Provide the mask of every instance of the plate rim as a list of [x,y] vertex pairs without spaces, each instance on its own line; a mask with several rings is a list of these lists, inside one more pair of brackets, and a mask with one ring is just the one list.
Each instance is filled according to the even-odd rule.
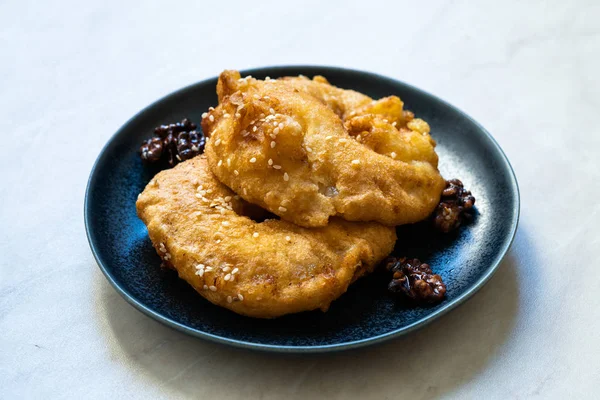
[[356,74],[401,85],[438,101],[474,124],[493,145],[501,157],[504,168],[508,173],[511,188],[515,196],[511,209],[515,212],[510,228],[509,239],[482,276],[470,288],[435,311],[408,325],[382,334],[363,339],[331,344],[310,346],[280,345],[266,344],[234,339],[201,331],[178,322],[151,309],[139,301],[120,285],[101,260],[90,227],[90,191],[97,177],[97,170],[101,161],[108,155],[108,148],[129,124],[143,115],[159,104],[197,86],[216,81],[217,77],[213,77],[196,82],[164,95],[139,111],[125,122],[109,139],[102,148],[93,165],[87,182],[84,200],[84,221],[87,240],[95,260],[103,274],[113,288],[134,308],[164,325],[190,335],[216,343],[228,345],[239,348],[279,353],[320,353],[353,349],[378,344],[410,333],[433,322],[468,300],[490,280],[507,254],[515,239],[520,217],[520,192],[515,172],[505,153],[493,136],[478,122],[465,112],[441,98],[429,92],[397,79],[371,72],[342,67],[311,64],[302,65],[277,65],[253,68],[240,71],[242,75],[265,73],[275,70],[281,71],[316,70]]

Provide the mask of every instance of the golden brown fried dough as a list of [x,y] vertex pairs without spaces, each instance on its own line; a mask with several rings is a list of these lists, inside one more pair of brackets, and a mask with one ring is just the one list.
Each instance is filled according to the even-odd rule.
[[210,302],[247,316],[266,318],[315,309],[327,310],[331,302],[343,294],[354,280],[370,272],[392,249],[396,239],[395,230],[377,223],[355,223],[333,218],[327,227],[312,229],[302,228],[288,222],[274,219],[256,222],[247,216],[261,214],[259,210],[242,200],[213,176],[208,169],[204,156],[200,156],[156,175],[139,197],[136,205],[138,214],[147,226],[152,243],[167,265],[177,270],[178,274]]
[[[331,216],[338,216],[350,221],[375,221],[388,225],[398,225],[420,221],[431,213],[439,201],[444,182],[437,169],[437,157],[426,132],[422,141],[414,140],[415,132],[405,138],[398,132],[398,138],[389,139],[390,132],[375,132],[372,146],[363,146],[349,135],[340,118],[329,107],[312,95],[293,87],[285,80],[260,81],[253,79],[240,79],[238,72],[226,71],[219,77],[218,90],[220,105],[203,118],[202,128],[211,138],[206,147],[210,167],[217,178],[245,199],[299,225],[307,227],[325,226]],[[365,133],[365,138],[371,134],[358,123],[349,125],[354,135],[358,136],[357,130]],[[382,104],[382,109],[399,109]],[[378,154],[375,149],[391,153]]]

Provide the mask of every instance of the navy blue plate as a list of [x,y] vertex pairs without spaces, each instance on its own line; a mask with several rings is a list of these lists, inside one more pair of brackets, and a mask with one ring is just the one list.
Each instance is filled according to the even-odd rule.
[[388,277],[381,273],[376,273],[357,282],[324,313],[317,311],[291,315],[272,320],[260,320],[243,317],[209,303],[172,272],[158,268],[161,262],[151,245],[145,226],[136,216],[135,199],[157,171],[142,165],[137,152],[142,140],[150,136],[155,126],[188,117],[198,123],[203,111],[217,103],[215,78],[191,85],[161,99],[143,110],[126,123],[103,148],[91,172],[85,199],[85,219],[88,238],[93,253],[106,278],[125,299],[142,312],[171,327],[198,337],[245,348],[285,352],[322,352],[359,347],[380,342],[413,331],[447,312],[469,298],[490,279],[510,246],[517,228],[519,212],[519,195],[516,179],[509,163],[499,146],[485,129],[461,111],[440,99],[407,84],[375,74],[339,68],[307,66],[261,68],[242,72],[260,78],[303,74],[307,76],[324,75],[335,85],[360,91],[376,98],[392,95],[400,96],[409,110],[429,122],[438,145],[441,172],[447,178],[460,178],[476,198],[477,215],[473,223],[450,237],[432,236],[422,225],[400,228],[396,254],[419,258],[431,264],[434,270],[442,276],[448,287],[446,300],[436,306],[425,308],[409,308],[388,295],[386,289]]

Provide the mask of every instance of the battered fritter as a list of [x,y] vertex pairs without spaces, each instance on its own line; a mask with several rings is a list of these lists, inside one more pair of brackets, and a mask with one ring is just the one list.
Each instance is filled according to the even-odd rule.
[[372,271],[377,264],[392,251],[396,238],[395,230],[377,223],[356,223],[333,218],[325,228],[306,229],[285,221],[273,219],[257,222],[247,216],[264,219],[264,212],[242,200],[211,174],[204,156],[200,156],[157,174],[140,195],[136,204],[138,214],[147,226],[150,238],[158,253],[167,265],[177,270],[179,276],[190,284],[204,297],[213,303],[243,315],[264,318],[271,318],[290,313],[318,309],[326,311],[331,302],[343,294],[354,280]]
[[[359,99],[352,110],[363,110],[346,121],[358,141],[353,138],[344,127],[341,119],[324,102],[282,80],[261,81],[250,78],[240,79],[237,72],[227,71],[220,75],[217,89],[220,105],[203,116],[202,130],[211,137],[206,149],[210,167],[217,178],[249,202],[259,205],[287,220],[306,227],[326,226],[331,216],[338,216],[350,221],[375,221],[392,226],[417,222],[429,216],[438,203],[444,182],[437,169],[437,156],[433,150],[434,142],[429,139],[428,126],[406,135],[394,127],[397,122],[382,118],[385,113],[403,116],[402,107],[393,100],[365,104]],[[374,107],[379,113],[365,111]]]

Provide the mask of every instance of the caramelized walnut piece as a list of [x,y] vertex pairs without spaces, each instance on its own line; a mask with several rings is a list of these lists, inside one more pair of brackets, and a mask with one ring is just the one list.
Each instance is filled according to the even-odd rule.
[[142,160],[149,162],[154,162],[165,161],[172,167],[181,162],[200,154],[204,151],[205,139],[202,131],[196,131],[197,125],[192,123],[189,119],[185,118],[180,122],[159,126],[154,129],[155,136],[143,142],[140,151]]
[[160,160],[162,155],[163,149],[163,144],[162,140],[158,137],[152,137],[152,138],[145,140],[142,144],[140,148],[141,157],[143,161],[150,162],[156,162]]
[[470,191],[466,190],[460,180],[456,179],[446,180],[446,186],[442,193],[440,203],[434,213],[433,219],[435,228],[439,231],[446,233],[450,232],[456,229],[464,222],[472,219],[472,214],[475,198]]
[[392,279],[388,286],[388,290],[393,293],[402,295],[416,304],[430,304],[439,302],[444,298],[446,291],[446,285],[444,284],[440,275],[434,274],[429,265],[417,259],[395,258],[391,258],[387,260],[386,269],[392,273]]

